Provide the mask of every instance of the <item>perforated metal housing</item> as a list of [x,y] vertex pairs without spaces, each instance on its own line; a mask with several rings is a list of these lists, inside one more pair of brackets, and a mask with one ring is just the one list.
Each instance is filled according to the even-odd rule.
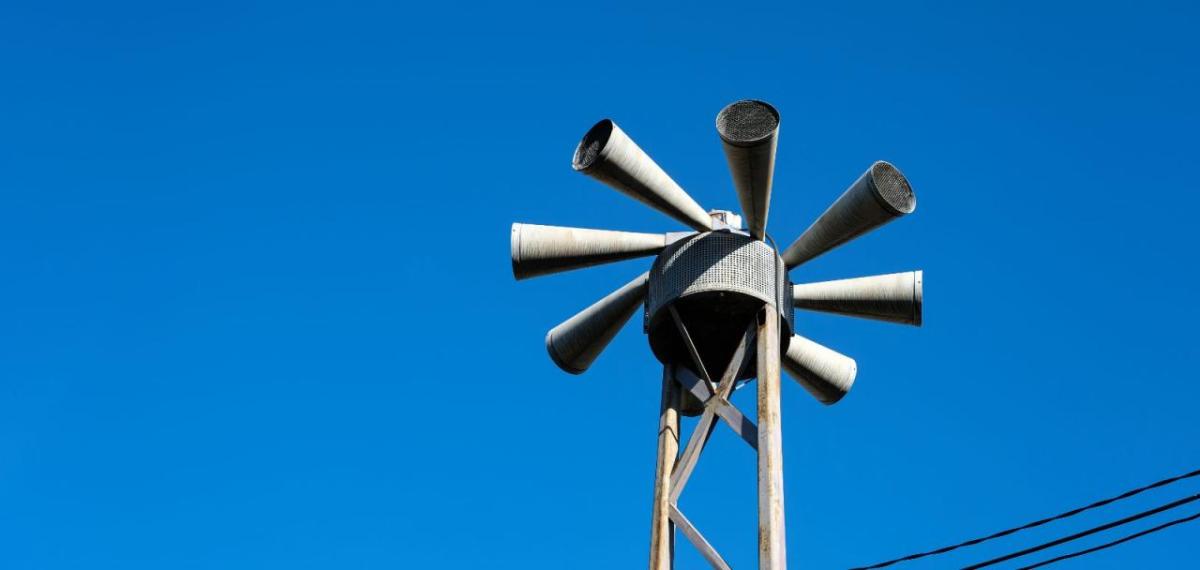
[[[719,377],[736,347],[738,340],[764,303],[775,304],[782,316],[781,341],[785,350],[792,333],[792,309],[791,288],[783,261],[770,246],[741,232],[715,231],[688,236],[668,245],[656,259],[651,269],[645,308],[645,327],[653,352],[661,362],[695,368],[668,309],[672,304],[676,307],[704,361],[705,367],[712,378]],[[744,378],[754,376],[752,367],[738,375]]]
[[906,214],[911,213],[915,210],[916,198],[906,178],[891,164],[883,161],[877,161],[870,169],[870,180],[882,205],[899,214]]
[[772,134],[779,125],[779,113],[770,105],[760,101],[750,100],[743,100],[731,104],[723,109],[717,116],[716,125],[718,132],[722,139],[733,144],[745,144],[758,141]]

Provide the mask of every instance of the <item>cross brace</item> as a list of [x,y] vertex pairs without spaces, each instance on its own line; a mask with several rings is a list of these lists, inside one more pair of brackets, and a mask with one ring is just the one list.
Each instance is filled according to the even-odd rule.
[[[753,449],[758,450],[759,435],[757,426],[728,400],[738,378],[755,355],[755,342],[759,323],[753,322],[749,324],[719,381],[715,383],[708,373],[685,325],[673,306],[670,311],[698,374],[679,366],[669,366],[664,376],[664,414],[668,414],[666,403],[669,397],[675,402],[679,402],[679,394],[670,392],[682,387],[704,404],[703,412],[683,451],[669,470],[660,464],[659,478],[669,477],[668,485],[656,485],[655,532],[662,532],[663,527],[657,517],[664,516],[680,530],[714,568],[729,570],[729,565],[678,508],[678,500],[720,418],[744,441]],[[672,566],[673,551],[664,558],[661,548],[651,556],[651,570],[669,570]],[[674,449],[678,449],[678,409],[674,411],[675,430]],[[660,425],[660,462],[665,461],[662,429]],[[663,536],[652,537],[652,545],[662,544]],[[666,508],[660,515],[659,508]],[[666,497],[659,497],[665,491]]]

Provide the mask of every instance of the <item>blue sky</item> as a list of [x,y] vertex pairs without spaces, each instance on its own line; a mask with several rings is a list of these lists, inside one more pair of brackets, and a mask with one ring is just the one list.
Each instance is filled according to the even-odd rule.
[[[772,101],[783,117],[769,231],[780,241],[791,240],[876,158],[890,160],[906,173],[919,196],[916,213],[792,272],[798,282],[923,268],[926,303],[922,329],[798,312],[801,333],[858,359],[858,384],[842,403],[825,408],[789,381],[782,394],[789,559],[798,568],[845,568],[969,538],[1191,469],[1198,464],[1195,233],[1200,85],[1193,5],[1144,2],[1121,6],[1101,3],[559,4],[55,3],[8,4],[0,16],[0,568],[627,568],[645,565],[660,371],[636,322],[626,328],[585,376],[571,377],[555,369],[542,347],[546,330],[646,268],[641,260],[515,283],[507,260],[509,225],[514,221],[642,231],[677,231],[679,224],[571,170],[573,145],[594,121],[611,116],[706,208],[737,208],[712,119],[724,103],[750,97]],[[735,568],[755,565],[754,457],[728,430],[720,429],[680,503]],[[1061,568],[1187,566],[1200,554],[1196,527],[1184,525]],[[978,561],[1199,491],[1193,481],[1091,515],[910,568],[938,568]],[[678,568],[704,567],[680,538]]]

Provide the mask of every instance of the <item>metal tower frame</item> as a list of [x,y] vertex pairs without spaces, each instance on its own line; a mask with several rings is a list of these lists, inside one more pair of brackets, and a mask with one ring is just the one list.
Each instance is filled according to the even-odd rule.
[[[677,527],[715,569],[730,566],[679,508],[679,500],[717,424],[724,423],[757,452],[759,570],[786,569],[786,553],[780,406],[781,369],[825,405],[838,402],[850,389],[858,373],[855,360],[795,333],[795,308],[920,326],[923,275],[917,271],[793,285],[787,272],[859,236],[914,211],[917,202],[908,181],[891,163],[875,161],[803,234],[780,253],[766,233],[780,117],[774,107],[762,101],[746,100],[727,105],[717,116],[716,124],[748,230],[742,230],[740,217],[722,210],[705,211],[610,119],[601,120],[586,133],[573,155],[573,168],[689,226],[694,231],[657,234],[522,224],[511,227],[511,254],[514,277],[523,279],[639,257],[655,256],[653,267],[550,330],[545,337],[547,351],[558,368],[573,374],[583,374],[640,306],[644,308],[644,331],[663,370],[650,545],[650,570],[671,570]],[[729,399],[739,382],[755,377],[758,407],[753,422]],[[681,416],[699,414],[699,420],[681,451]],[[720,377],[710,375],[720,366]]]
[[[780,413],[780,388],[778,311],[769,304],[764,306],[742,335],[730,361],[717,383],[710,378],[678,312],[671,308],[671,316],[693,359],[692,364],[700,371],[699,375],[673,363],[664,366],[652,519],[650,570],[671,570],[674,559],[674,531],[676,526],[713,567],[728,570],[730,566],[679,509],[678,500],[720,419],[758,454],[759,568],[785,568],[786,554]],[[757,358],[757,405],[759,426],[728,401],[740,373],[753,358]],[[681,395],[685,390],[703,404],[703,411],[683,451],[679,453]]]

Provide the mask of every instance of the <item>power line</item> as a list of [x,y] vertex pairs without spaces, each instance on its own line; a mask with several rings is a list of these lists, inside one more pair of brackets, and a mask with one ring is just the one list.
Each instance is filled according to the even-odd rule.
[[1036,552],[1119,526],[1189,503],[1200,500],[1200,494],[1196,494],[1119,520],[1111,522],[1077,533],[1006,555],[988,560],[984,562],[966,567],[962,570],[975,570]]
[[1050,522],[1063,519],[1128,498],[1149,490],[1165,486],[1186,479],[1200,475],[1200,469],[1184,474],[1161,480],[1145,486],[1130,490],[1115,496],[1094,502],[1088,505],[1016,527],[1007,529],[985,536],[968,540],[960,543],[910,555],[871,565],[852,568],[851,570],[870,570],[887,567],[894,564],[949,552],[963,547],[970,546],[1013,534],[1017,532],[1041,526]]
[[1032,570],[1038,568],[1064,560],[1081,556],[1109,548],[1164,529],[1200,518],[1200,512],[1192,515],[1174,520],[1124,537],[1107,543],[1079,551],[1060,556],[1031,565],[1020,568],[1019,570]]

